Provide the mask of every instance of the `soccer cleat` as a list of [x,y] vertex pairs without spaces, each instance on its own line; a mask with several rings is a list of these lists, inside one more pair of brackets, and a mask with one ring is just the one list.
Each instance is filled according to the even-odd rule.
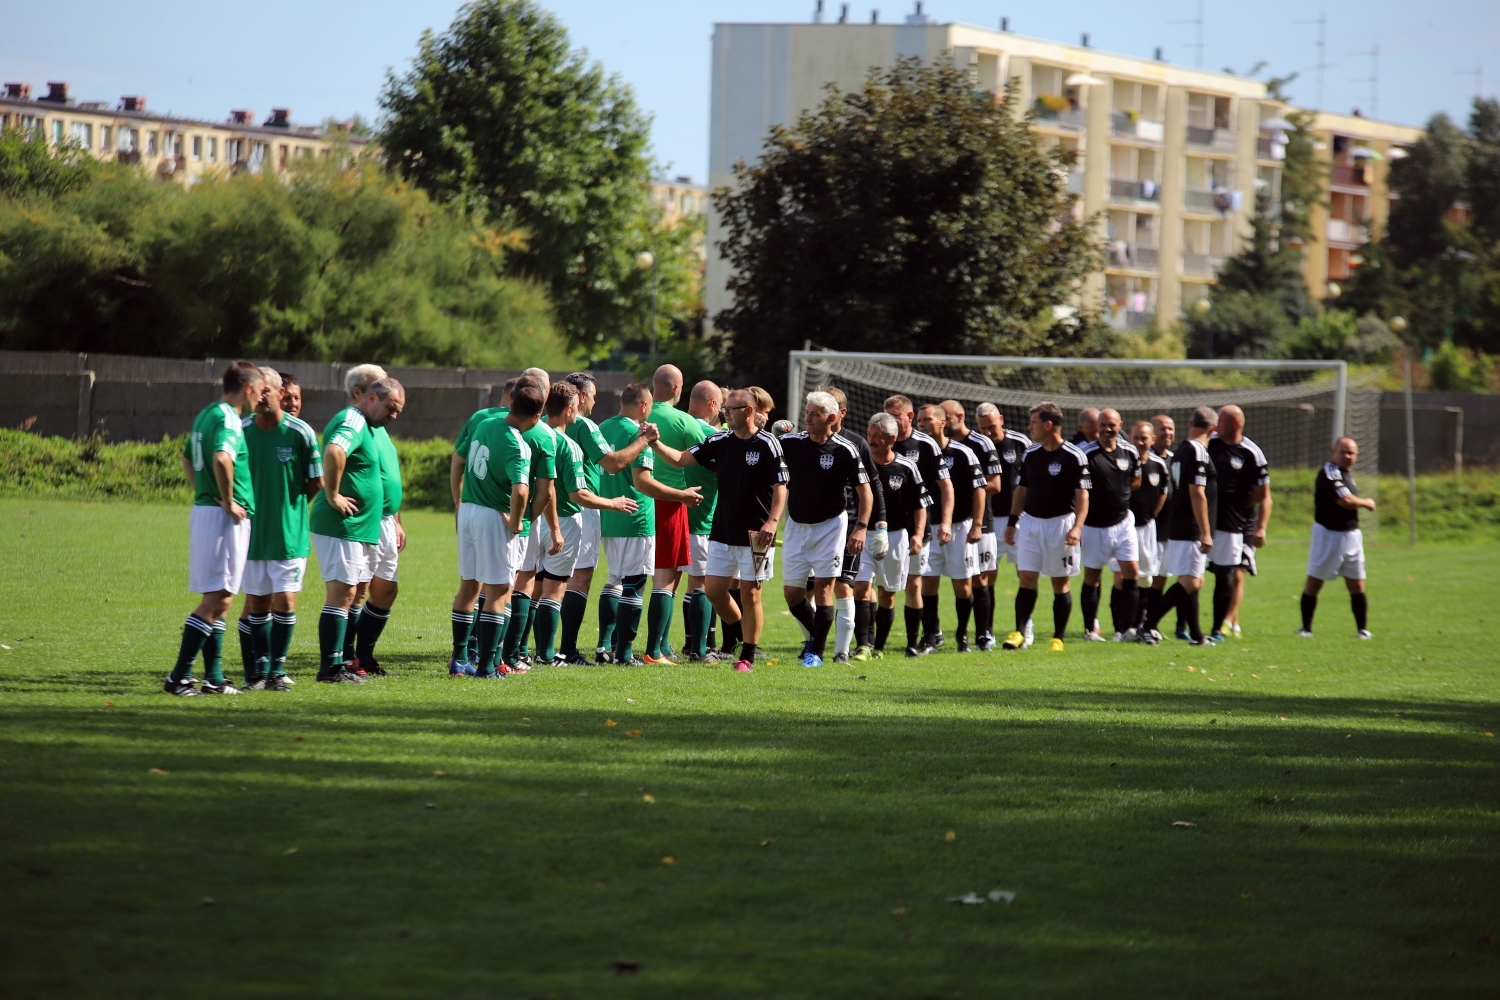
[[448,672],[450,676],[475,676],[477,672],[472,663],[468,661],[461,661],[451,658],[448,667]]
[[336,683],[365,684],[365,679],[352,671],[340,669],[329,673],[321,673],[316,677],[316,681],[322,683]]
[[293,682],[289,678],[284,675],[274,675],[266,681],[264,689],[268,691],[287,691],[291,690]]
[[852,655],[851,659],[858,662],[865,662],[871,659],[873,651],[872,647],[861,645],[855,651]]
[[978,650],[984,652],[992,651],[996,646],[996,642],[995,638],[992,634],[986,633],[977,637],[976,644]]
[[1240,624],[1236,622],[1231,625],[1230,628],[1232,635],[1237,639],[1241,637],[1241,628]]
[[1206,637],[1208,640],[1214,644],[1223,644],[1226,640],[1224,635],[1219,632],[1215,632]]
[[849,653],[837,653],[833,658],[833,663],[837,665],[847,665],[851,662]]
[[355,663],[357,667],[356,671],[366,676],[384,677],[388,674],[373,657],[369,659],[364,659],[356,657]]
[[1314,634],[1310,629],[1298,629],[1296,633],[1297,636],[1303,638],[1312,638]]
[[195,697],[200,695],[195,682],[190,678],[179,681],[167,677],[163,690],[169,694],[182,697]]
[[748,673],[753,671],[753,665],[749,660],[741,659],[734,664],[733,671],[739,673]]
[[1083,635],[1084,641],[1093,642],[1104,642],[1106,641],[1100,632],[1092,630],[1086,630]]
[[1198,647],[1211,647],[1219,645],[1214,640],[1207,636],[1205,636],[1198,640],[1188,639],[1188,645]]
[[872,649],[870,653],[871,660],[879,660],[884,658],[884,649]]
[[808,652],[802,656],[800,661],[801,665],[806,668],[816,668],[824,666],[823,658],[813,652]]
[[568,665],[592,665],[593,661],[581,652],[577,652],[569,656],[562,657],[564,663]]
[[960,636],[956,639],[955,648],[955,652],[960,653],[967,653],[971,651],[971,647],[966,636]]
[[1062,639],[1055,637],[1049,641],[1049,650],[1053,652],[1059,652],[1064,651],[1064,643]]
[[215,683],[205,680],[201,686],[203,695],[213,694],[220,695],[238,695],[240,690],[232,686],[226,681]]
[[1002,648],[1006,650],[1017,650],[1026,647],[1029,643],[1026,635],[1019,631],[1013,631],[1002,644]]
[[1368,640],[1373,638],[1372,633],[1367,629],[1359,629],[1356,634],[1356,638],[1362,640]]
[[516,664],[501,665],[506,668],[505,672],[509,674],[524,674],[529,672],[532,668],[530,663],[519,658]]
[[1190,634],[1186,628],[1182,628],[1177,630],[1174,634],[1174,638],[1180,641],[1190,641]]
[[477,679],[506,679],[508,672],[498,668],[494,671],[487,674],[480,673],[475,675]]
[[930,636],[923,636],[922,643],[931,651],[936,651],[944,646],[946,640],[944,634],[940,631]]
[[1154,630],[1145,630],[1139,633],[1139,641],[1150,646],[1156,646],[1161,640],[1160,634]]
[[708,663],[716,663],[726,661],[729,657],[729,653],[728,655],[717,649],[709,648],[700,659],[701,662]]
[[925,650],[919,647],[909,647],[906,648],[905,655],[908,658],[918,658],[925,654]]
[[615,661],[619,665],[637,667],[646,665],[644,660],[637,656],[632,654],[628,660],[621,660],[616,657]]
[[242,690],[266,690],[269,681],[264,677],[257,677],[245,684]]
[[649,665],[673,666],[677,665],[668,656],[664,654],[658,657],[653,657],[648,654],[644,658],[644,662]]
[[594,662],[601,665],[606,664],[610,664],[614,662],[614,655],[612,651],[603,649],[596,649]]

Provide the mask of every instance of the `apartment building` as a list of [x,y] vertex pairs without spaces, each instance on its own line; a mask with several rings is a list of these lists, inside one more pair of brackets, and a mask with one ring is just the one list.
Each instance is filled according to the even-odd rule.
[[[1206,295],[1221,264],[1247,235],[1259,186],[1279,192],[1287,129],[1286,106],[1269,98],[1261,81],[957,23],[935,24],[919,10],[902,24],[716,24],[713,39],[709,188],[733,184],[733,164],[758,160],[767,131],[823,101],[828,83],[856,90],[872,66],[888,67],[901,57],[948,58],[971,73],[977,89],[1001,101],[1008,80],[1018,84],[1017,115],[1035,109],[1038,142],[1076,152],[1077,166],[1067,179],[1081,217],[1099,217],[1107,265],[1086,282],[1085,297],[1100,304],[1112,324],[1124,330],[1169,323]],[[1313,222],[1327,238],[1309,249],[1308,281],[1321,298],[1327,282],[1347,274],[1365,225],[1381,225],[1386,212],[1385,170],[1393,148],[1415,141],[1421,130],[1349,116],[1322,114],[1314,128],[1331,169],[1330,208],[1318,210]],[[711,251],[707,265],[706,298],[710,315],[728,305],[728,264]],[[716,219],[709,214],[709,246],[721,238]]]
[[347,133],[331,134],[316,126],[298,126],[291,121],[291,109],[277,108],[258,125],[253,110],[233,110],[224,122],[197,121],[149,111],[145,96],[124,96],[114,107],[105,101],[75,101],[66,82],[49,82],[46,94],[33,98],[31,83],[5,83],[0,100],[0,127],[26,129],[54,145],[76,144],[97,158],[136,164],[162,178],[188,183],[208,173],[241,170],[256,172],[266,169],[283,170],[295,159],[328,155],[335,145],[346,143],[356,151],[365,147],[367,140]]
[[663,211],[663,222],[673,226],[681,219],[705,215],[708,210],[708,189],[702,185],[695,184],[690,176],[677,176],[671,179],[662,178],[649,181],[648,188],[650,199]]

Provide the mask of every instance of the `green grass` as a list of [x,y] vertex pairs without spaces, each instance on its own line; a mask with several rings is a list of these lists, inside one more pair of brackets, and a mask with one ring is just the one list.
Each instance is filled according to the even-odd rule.
[[[158,691],[192,599],[183,592],[187,510],[183,507],[0,499],[0,757],[0,995],[20,997],[667,997],[1494,996],[1500,955],[1480,938],[1500,933],[1500,749],[1494,606],[1478,585],[1493,577],[1494,545],[1382,546],[1370,551],[1373,643],[1356,643],[1343,593],[1329,588],[1312,642],[1293,639],[1305,548],[1290,530],[1272,540],[1243,614],[1247,638],[1218,650],[1070,645],[1065,652],[930,657],[807,670],[792,665],[794,627],[774,596],[768,663],[745,677],[721,667],[544,669],[502,682],[451,681],[442,673],[454,574],[450,516],[412,513],[401,595],[381,655],[398,676],[357,688],[312,685],[317,594],[308,595],[294,652],[295,692],[176,701]],[[1013,889],[1013,904],[958,905],[947,896]]]

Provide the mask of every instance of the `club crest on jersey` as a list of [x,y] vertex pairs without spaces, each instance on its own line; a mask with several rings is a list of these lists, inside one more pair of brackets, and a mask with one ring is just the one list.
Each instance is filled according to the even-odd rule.
[[825,470],[831,469],[834,464],[835,459],[834,455],[825,453],[819,455],[819,463],[821,468]]
[[1054,462],[1048,465],[1048,473],[1054,477],[1060,475],[1063,468],[1061,462]]
[[888,476],[887,483],[889,487],[892,491],[900,491],[905,481],[904,476],[897,474],[892,474]]
[[1008,450],[1003,453],[1003,459],[1008,464],[1015,464],[1017,457],[1017,453],[1013,450]]
[[757,464],[761,456],[759,452],[755,451],[747,451],[744,456],[745,462],[748,466],[753,466]]
[[1115,460],[1118,470],[1125,471],[1129,469],[1130,463],[1128,457],[1122,456]]
[[287,463],[293,460],[294,452],[291,447],[278,446],[276,450],[278,461],[282,463]]
[[1159,485],[1160,481],[1160,474],[1154,471],[1148,474],[1148,480],[1151,486],[1155,487]]
[[954,464],[954,457],[951,455],[944,455],[944,461],[945,465],[951,469]]
[[1230,464],[1233,469],[1237,471],[1243,468],[1244,462],[1240,456],[1236,455],[1232,455],[1230,458]]

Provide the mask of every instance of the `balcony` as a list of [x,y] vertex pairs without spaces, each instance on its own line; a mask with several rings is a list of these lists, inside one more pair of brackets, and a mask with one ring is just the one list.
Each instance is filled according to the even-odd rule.
[[1114,136],[1159,143],[1164,140],[1165,128],[1163,123],[1146,119],[1127,113],[1116,112],[1111,114],[1111,125]]
[[1369,183],[1366,172],[1367,168],[1360,166],[1347,166],[1334,164],[1331,171],[1331,183],[1339,185],[1366,187]]
[[1039,105],[1036,110],[1036,116],[1038,124],[1049,127],[1064,129],[1072,131],[1082,131],[1086,126],[1086,110],[1072,108],[1061,110],[1056,110]]
[[1229,153],[1235,152],[1237,143],[1235,133],[1226,129],[1206,128],[1189,125],[1187,129],[1187,144],[1191,147]]
[[1368,230],[1366,226],[1350,221],[1335,219],[1328,219],[1326,229],[1326,235],[1329,242],[1334,243],[1343,243],[1358,246],[1368,242]]
[[1149,180],[1140,181],[1116,179],[1112,178],[1110,182],[1110,199],[1117,201],[1128,201],[1135,200],[1159,202],[1160,198],[1160,187],[1155,181]]
[[1224,255],[1183,252],[1183,273],[1187,275],[1213,277],[1228,258]]
[[1257,141],[1257,158],[1264,160],[1281,161],[1285,159],[1286,144],[1274,142],[1270,137],[1259,137]]
[[1071,193],[1081,195],[1084,193],[1085,176],[1082,171],[1069,171],[1066,178],[1065,190]]
[[1190,188],[1184,191],[1184,209],[1191,212],[1227,214],[1234,206],[1233,193],[1223,188],[1208,191]]
[[1142,270],[1156,270],[1159,265],[1159,248],[1120,240],[1111,240],[1105,244],[1106,266]]

